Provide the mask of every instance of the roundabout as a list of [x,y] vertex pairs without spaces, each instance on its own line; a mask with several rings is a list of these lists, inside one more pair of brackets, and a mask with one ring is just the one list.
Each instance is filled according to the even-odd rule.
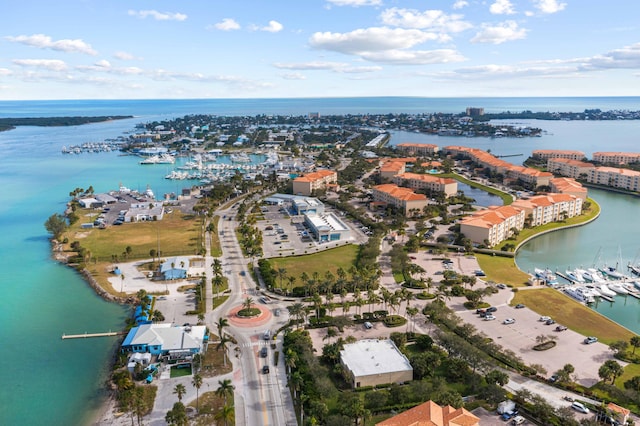
[[237,314],[241,311],[246,311],[246,306],[242,305],[238,305],[230,310],[227,316],[230,322],[236,326],[243,327],[252,327],[257,325],[261,325],[267,323],[271,319],[272,315],[271,310],[261,307],[252,307],[251,310],[257,311],[255,315],[247,316],[241,316]]

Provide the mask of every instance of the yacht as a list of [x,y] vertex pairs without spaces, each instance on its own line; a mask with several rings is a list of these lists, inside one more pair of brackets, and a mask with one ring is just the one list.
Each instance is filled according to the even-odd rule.
[[608,286],[611,290],[619,294],[625,295],[629,293],[627,289],[625,287],[618,283],[612,283],[608,284]]
[[548,268],[544,269],[536,268],[534,268],[535,276],[540,279],[544,281],[548,285],[553,285],[558,284],[557,276]]
[[587,270],[576,268],[574,271],[575,275],[583,278],[585,282],[592,282],[591,276],[588,272]]
[[596,283],[604,283],[606,280],[603,276],[597,269],[593,268],[588,268],[583,274],[584,277],[590,281]]
[[566,274],[569,278],[570,280],[575,282],[584,283],[585,281],[581,274],[579,274],[575,271],[577,270],[565,270]]
[[592,294],[588,290],[581,286],[568,286],[564,288],[564,292],[573,298],[583,303],[588,304],[594,302],[594,298]]
[[139,162],[140,165],[144,165],[157,164],[160,158],[158,155],[153,155]]
[[598,270],[607,276],[616,279],[620,279],[624,278],[624,275],[618,271],[615,267],[607,266],[605,265],[604,267],[600,268],[598,268]]
[[616,296],[616,292],[612,291],[606,284],[601,284],[599,288],[600,293],[605,296],[612,297]]

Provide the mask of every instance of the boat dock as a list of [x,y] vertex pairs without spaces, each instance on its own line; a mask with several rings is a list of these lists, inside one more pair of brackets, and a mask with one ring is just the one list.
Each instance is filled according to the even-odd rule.
[[634,275],[639,276],[640,276],[640,268],[634,266],[630,264],[629,263],[628,268]]
[[614,300],[612,297],[602,294],[601,293],[598,297],[605,300],[609,302],[615,302],[615,298]]
[[61,338],[64,340],[69,339],[87,338],[100,337],[105,337],[112,336],[123,335],[126,333],[124,332],[113,332],[109,331],[111,332],[96,333],[92,333],[76,334],[71,334],[69,335],[63,334]]
[[577,282],[568,277],[567,275],[558,271],[556,271],[555,274],[568,281],[572,284],[576,284]]

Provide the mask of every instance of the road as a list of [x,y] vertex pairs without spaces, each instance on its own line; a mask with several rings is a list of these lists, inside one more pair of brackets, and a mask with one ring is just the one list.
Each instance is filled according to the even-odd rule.
[[[252,260],[244,257],[235,234],[235,229],[239,224],[234,220],[236,208],[231,207],[217,211],[220,218],[218,230],[223,253],[221,258],[224,274],[228,278],[230,293],[228,300],[214,311],[207,314],[207,322],[213,330],[219,318],[228,318],[230,326],[224,330],[236,339],[237,343],[229,352],[233,365],[233,381],[235,388],[235,400],[236,426],[263,425],[296,425],[293,402],[286,385],[286,374],[283,361],[282,336],[277,336],[276,340],[265,341],[262,337],[264,330],[269,329],[275,331],[287,322],[287,311],[284,305],[280,306],[283,315],[276,317],[270,311],[279,305],[274,304],[264,305],[259,302],[260,295],[255,289],[248,266]],[[241,306],[246,297],[252,297],[259,307],[268,314],[255,323],[240,323],[230,316],[231,309]],[[208,296],[213,294],[211,286],[211,270],[207,270]],[[268,354],[266,358],[259,357],[259,350],[267,345]],[[270,367],[269,373],[264,374],[262,368],[267,362]],[[279,351],[278,364],[274,365],[276,351]],[[208,254],[207,265],[212,264],[213,258]],[[275,349],[271,349],[271,343],[275,343]]]

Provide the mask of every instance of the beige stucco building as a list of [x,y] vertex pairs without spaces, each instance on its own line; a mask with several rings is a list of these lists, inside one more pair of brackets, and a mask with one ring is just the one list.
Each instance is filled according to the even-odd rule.
[[366,339],[350,344],[345,344],[340,353],[340,360],[351,380],[352,387],[356,388],[383,384],[408,382],[413,380],[413,369],[408,359],[398,349],[392,340]]
[[307,196],[311,195],[313,191],[326,189],[329,186],[337,184],[337,172],[329,170],[319,170],[294,179],[293,182],[293,193],[296,195],[303,195]]
[[582,212],[582,199],[573,195],[565,194],[549,193],[551,194],[535,196],[528,199],[520,199],[513,202],[511,206],[523,209],[527,218],[530,214],[532,218],[531,226],[539,226],[547,223],[554,222],[580,215]]
[[383,184],[372,187],[372,194],[374,202],[382,203],[391,205],[403,212],[403,214],[412,216],[421,213],[424,207],[428,205],[428,201],[426,196],[422,194],[417,194],[410,189],[397,186],[393,184]]
[[640,162],[640,153],[618,152],[593,152],[593,161],[598,162],[604,164],[613,164],[620,165]]
[[396,144],[396,148],[401,151],[411,155],[424,156],[432,156],[438,153],[439,149],[438,145],[432,144],[408,143],[401,143],[397,145]]
[[449,197],[456,194],[458,190],[457,181],[451,178],[442,178],[434,175],[411,173],[402,173],[393,177],[392,181],[396,184],[406,186],[414,190],[421,189],[425,189],[434,192],[444,193],[446,197]]
[[492,206],[486,209],[474,212],[471,216],[463,218],[460,223],[460,231],[475,244],[484,244],[485,240],[489,242],[489,246],[494,246],[507,239],[513,235],[513,229],[521,230],[524,228],[525,214],[524,209],[511,205],[507,206]]
[[584,152],[580,151],[568,150],[534,150],[532,153],[532,157],[543,160],[547,160],[553,158],[559,158],[575,160],[584,160],[585,156]]

